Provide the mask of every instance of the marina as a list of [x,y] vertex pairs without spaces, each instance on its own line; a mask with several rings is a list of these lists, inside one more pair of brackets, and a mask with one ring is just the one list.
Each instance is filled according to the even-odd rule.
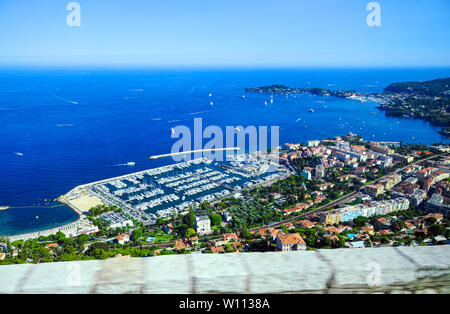
[[[206,201],[211,202],[233,194],[245,188],[260,185],[286,176],[290,173],[287,168],[274,162],[264,154],[241,154],[233,156],[230,161],[224,162],[212,161],[205,158],[200,158],[180,163],[143,171],[79,186],[60,198],[59,201],[76,208],[81,198],[89,198],[96,199],[109,206],[116,206],[123,209],[126,216],[146,224],[154,224],[158,217],[164,217],[183,212]],[[86,208],[77,210],[82,211],[89,210]]]

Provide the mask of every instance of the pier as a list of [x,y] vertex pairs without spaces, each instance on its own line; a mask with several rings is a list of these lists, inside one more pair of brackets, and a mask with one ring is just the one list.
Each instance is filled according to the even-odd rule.
[[190,154],[203,152],[222,151],[236,151],[240,150],[240,147],[233,147],[231,148],[219,148],[209,149],[193,150],[180,152],[165,154],[158,155],[154,155],[149,157],[151,159],[156,159],[168,157],[175,156]]

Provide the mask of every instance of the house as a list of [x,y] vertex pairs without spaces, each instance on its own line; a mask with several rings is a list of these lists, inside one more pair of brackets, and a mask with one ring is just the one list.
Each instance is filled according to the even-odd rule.
[[279,251],[291,251],[306,250],[306,244],[302,237],[298,233],[294,233],[288,234],[280,233],[277,235],[276,244],[276,249]]
[[384,191],[384,186],[380,184],[369,184],[371,185],[367,185],[365,188],[366,193],[373,196],[377,196],[383,193]]
[[354,242],[350,242],[349,245],[350,248],[364,248],[365,246],[364,241],[352,241]]
[[389,229],[391,225],[389,221],[386,219],[381,217],[377,219],[374,225],[376,228],[380,230],[385,229]]
[[333,226],[327,226],[329,227],[325,227],[324,230],[328,231],[331,234],[338,234],[342,232],[337,228]]
[[381,230],[376,233],[379,235],[389,235],[390,233],[390,231],[388,230]]
[[321,191],[323,191],[329,188],[335,187],[334,186],[334,184],[329,182],[325,182],[327,183],[324,183],[316,185],[317,189]]
[[363,233],[366,233],[370,235],[374,235],[374,231],[373,228],[374,230],[373,226],[369,225],[370,226],[365,226],[361,227],[361,230],[359,230]]
[[406,230],[412,230],[416,229],[416,226],[413,224],[409,222],[405,222]]
[[129,234],[124,233],[115,237],[116,241],[116,242],[122,245],[124,245],[124,244],[129,242],[130,241],[130,237]]
[[433,239],[435,243],[440,244],[442,243],[443,244],[447,241],[446,237],[441,235],[437,235],[439,236],[434,237],[434,239]]
[[441,213],[446,215],[450,215],[450,205],[446,204],[442,195],[436,193],[435,192],[425,204],[425,208],[427,212],[437,213]]
[[316,223],[317,222],[312,222],[309,220],[303,220],[298,223],[298,225],[301,227],[308,228],[312,228]]
[[219,247],[213,246],[211,248],[212,253],[216,254],[220,253],[224,253],[225,251],[224,252],[224,247],[220,246]]
[[183,239],[181,240],[177,240],[175,243],[175,249],[178,250],[186,249],[188,246]]
[[[279,231],[273,228],[274,227],[270,227],[268,228],[261,228],[257,230],[261,237],[265,237],[268,236],[272,237],[272,241],[275,240],[279,232]],[[255,232],[250,232],[253,233]]]
[[225,222],[230,222],[232,221],[232,217],[230,213],[228,211],[224,210],[222,213],[222,215],[224,219]]
[[207,217],[209,216],[199,216],[201,217],[196,217],[196,232],[200,235],[211,234],[212,232],[210,224],[210,219]]
[[305,203],[301,203],[303,204],[299,204],[294,207],[287,209],[284,210],[285,214],[289,215],[290,214],[294,213],[299,212],[310,207],[312,205]]
[[193,236],[195,237],[190,237],[189,240],[190,244],[193,245],[198,245],[198,240],[199,240],[198,236]]
[[223,234],[223,239],[229,241],[238,241],[239,239],[239,238],[236,233],[227,233]]
[[438,223],[442,222],[443,218],[443,215],[438,213],[433,213],[435,214],[429,214],[423,217],[426,219],[431,218],[435,218],[437,223]]
[[289,222],[285,224],[285,227],[288,229],[294,229],[295,228],[293,224]]

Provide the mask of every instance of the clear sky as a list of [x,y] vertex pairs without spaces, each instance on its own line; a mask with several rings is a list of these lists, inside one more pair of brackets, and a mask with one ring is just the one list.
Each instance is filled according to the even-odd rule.
[[290,67],[323,66],[450,66],[450,0],[377,0],[381,7],[381,27],[368,27],[366,20],[368,13],[366,7],[370,0],[77,0],[81,7],[81,27],[69,27],[66,22],[67,14],[66,7],[70,0],[0,0],[0,65],[30,64],[35,65],[157,65]]

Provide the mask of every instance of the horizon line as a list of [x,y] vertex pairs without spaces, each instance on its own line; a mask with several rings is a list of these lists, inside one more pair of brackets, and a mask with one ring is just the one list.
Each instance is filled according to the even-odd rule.
[[282,70],[309,69],[402,69],[423,68],[432,69],[432,68],[441,69],[450,68],[450,64],[434,65],[428,65],[424,64],[420,65],[394,65],[390,64],[378,65],[363,64],[359,65],[353,64],[272,64],[251,64],[247,65],[241,64],[149,64],[145,63],[139,64],[109,63],[81,63],[73,64],[67,63],[63,64],[49,63],[38,64],[32,63],[26,63],[8,64],[0,62],[0,68],[27,68],[31,69],[44,68],[58,68],[62,69],[85,68],[99,68],[122,69],[181,69],[185,68],[190,69],[247,69],[251,70],[278,69]]

